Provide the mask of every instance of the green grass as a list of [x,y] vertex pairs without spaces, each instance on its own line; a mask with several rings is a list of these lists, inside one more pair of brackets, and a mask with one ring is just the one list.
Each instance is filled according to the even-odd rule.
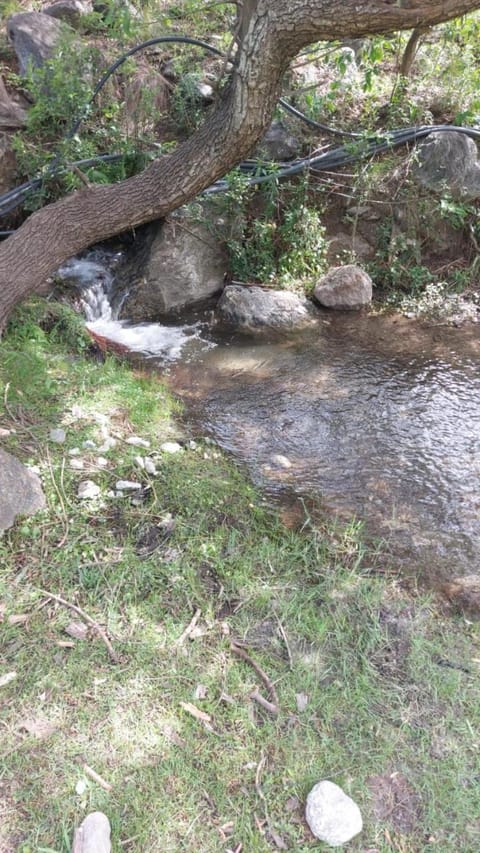
[[[158,853],[241,850],[246,853],[276,849],[273,833],[297,852],[324,848],[312,839],[302,817],[306,793],[318,779],[330,778],[352,794],[362,809],[365,827],[350,850],[474,852],[479,848],[478,748],[480,720],[477,691],[479,649],[477,626],[458,616],[444,615],[441,605],[381,571],[381,558],[364,549],[356,524],[342,531],[307,522],[302,531],[288,530],[236,467],[212,445],[201,440],[172,457],[159,451],[161,441],[184,433],[175,419],[180,410],[159,379],[109,357],[103,364],[92,358],[79,324],[65,309],[34,304],[23,308],[0,346],[1,426],[14,430],[2,445],[40,470],[48,500],[47,510],[19,522],[0,539],[1,675],[16,671],[16,678],[0,688],[0,851],[69,851],[73,830],[89,810],[103,809],[111,820],[114,852]],[[106,629],[120,661],[113,664],[105,644],[93,631],[86,640],[71,640],[64,627],[79,617],[45,593],[74,602]],[[275,718],[250,698],[253,690],[269,693],[254,669],[231,651],[231,640],[239,640],[276,686],[280,712]],[[143,504],[107,496],[119,478],[138,479],[145,487]],[[77,499],[78,482],[88,478],[100,484],[102,494],[92,502]],[[158,475],[151,478],[136,466],[134,456],[148,452],[156,459]],[[100,445],[107,433],[117,439],[116,446],[104,454],[81,447],[86,438]],[[68,434],[64,446],[48,441],[48,430],[61,424]],[[188,713],[180,703],[191,703],[210,716],[210,727]],[[152,441],[149,452],[125,443],[132,433]],[[106,792],[83,770],[87,764],[113,786]],[[69,449],[80,447],[84,470],[72,470]],[[51,723],[50,735],[36,738],[31,720]],[[171,516],[176,525],[169,538],[162,539],[161,523]],[[180,644],[179,639],[198,610],[196,630]],[[374,802],[372,777],[380,777],[382,795]],[[146,554],[153,535],[159,548]],[[307,706],[299,710],[300,693],[307,697]]]

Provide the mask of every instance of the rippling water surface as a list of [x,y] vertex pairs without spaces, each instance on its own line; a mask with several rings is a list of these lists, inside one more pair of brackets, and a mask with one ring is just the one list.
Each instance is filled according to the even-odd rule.
[[255,481],[273,492],[288,486],[300,494],[320,496],[326,509],[342,518],[360,517],[373,535],[386,539],[396,560],[406,568],[426,574],[433,580],[480,569],[480,352],[478,329],[423,328],[403,319],[327,314],[316,330],[272,342],[235,337],[219,342],[216,348],[199,354],[194,363],[176,365],[170,375],[173,386],[193,402],[196,415],[220,444],[245,463]]

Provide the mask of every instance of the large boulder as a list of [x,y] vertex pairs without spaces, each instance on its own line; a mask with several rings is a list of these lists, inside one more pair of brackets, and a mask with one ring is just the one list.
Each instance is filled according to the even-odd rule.
[[439,194],[446,191],[459,200],[469,201],[480,197],[480,165],[477,146],[473,139],[462,133],[454,131],[438,131],[431,134],[418,146],[416,158],[413,168],[413,175],[418,183]]
[[38,476],[29,470],[13,456],[0,449],[0,532],[12,526],[17,515],[30,515],[45,507],[45,497]]
[[353,264],[332,268],[319,281],[314,290],[314,297],[322,306],[340,310],[354,310],[362,308],[369,304],[372,299],[372,282],[370,276],[359,267]]
[[93,12],[93,4],[92,0],[56,0],[53,4],[43,9],[43,13],[69,24],[72,28],[76,29],[80,26],[82,17],[87,14]]
[[293,159],[299,155],[300,149],[300,144],[296,137],[292,135],[282,122],[278,121],[274,121],[264,135],[258,146],[257,152],[258,156],[270,161],[287,161]]
[[224,321],[240,330],[250,331],[268,328],[273,329],[291,329],[311,324],[318,318],[318,312],[310,302],[289,291],[263,289],[257,286],[249,287],[244,287],[237,285],[230,285],[225,288],[217,308],[219,317]]
[[29,67],[37,68],[42,66],[47,59],[51,58],[58,42],[65,31],[72,31],[64,22],[39,12],[27,12],[13,15],[7,21],[7,33],[16,53],[19,63],[19,72],[21,76],[26,76]]
[[115,286],[114,304],[121,304],[120,317],[136,322],[154,321],[168,315],[176,314],[185,309],[205,302],[221,291],[227,264],[226,254],[222,245],[202,223],[181,212],[160,223],[156,222],[142,229],[129,253],[127,261],[119,272]]

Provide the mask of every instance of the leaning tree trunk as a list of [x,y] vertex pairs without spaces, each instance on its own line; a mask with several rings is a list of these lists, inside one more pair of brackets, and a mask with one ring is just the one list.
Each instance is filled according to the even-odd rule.
[[224,174],[248,154],[267,126],[279,95],[282,76],[289,61],[307,44],[320,40],[357,37],[435,24],[480,8],[480,0],[348,0],[339,4],[336,0],[244,0],[239,30],[240,41],[230,82],[218,103],[199,130],[171,154],[159,158],[142,173],[118,184],[81,189],[35,213],[10,237],[0,246],[0,333],[4,328],[12,308],[39,286],[67,258],[94,243],[163,216],[190,200]]

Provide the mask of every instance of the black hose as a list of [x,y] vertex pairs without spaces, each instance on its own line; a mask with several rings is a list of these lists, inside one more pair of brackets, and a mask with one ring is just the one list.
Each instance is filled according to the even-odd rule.
[[[253,176],[248,179],[248,185],[255,186],[273,180],[282,180],[313,167],[319,170],[333,170],[361,159],[375,155],[402,145],[417,141],[436,131],[454,131],[463,133],[475,139],[480,139],[480,131],[473,128],[447,125],[423,126],[397,129],[372,136],[340,130],[318,122],[310,118],[281,98],[278,105],[310,126],[336,136],[340,136],[356,140],[357,145],[341,146],[313,157],[299,159],[289,164],[279,164],[279,168],[266,174]],[[64,139],[70,139],[76,134],[85,118],[90,106],[113,73],[129,58],[145,48],[164,43],[175,43],[193,45],[225,59],[225,54],[217,48],[201,40],[185,36],[161,36],[142,42],[120,56],[106,71],[95,87],[91,97],[82,114],[67,131]],[[0,196],[0,217],[6,215],[22,204],[25,197],[31,192],[39,188],[46,179],[68,171],[68,166],[60,166],[62,154],[58,152],[42,174]],[[122,158],[122,154],[104,154],[86,160],[76,161],[73,165],[83,167],[102,161],[116,162]],[[227,191],[230,185],[223,178],[204,191],[205,195]],[[245,174],[263,167],[258,161],[245,161],[239,167]],[[13,231],[0,231],[0,237],[9,235]]]

